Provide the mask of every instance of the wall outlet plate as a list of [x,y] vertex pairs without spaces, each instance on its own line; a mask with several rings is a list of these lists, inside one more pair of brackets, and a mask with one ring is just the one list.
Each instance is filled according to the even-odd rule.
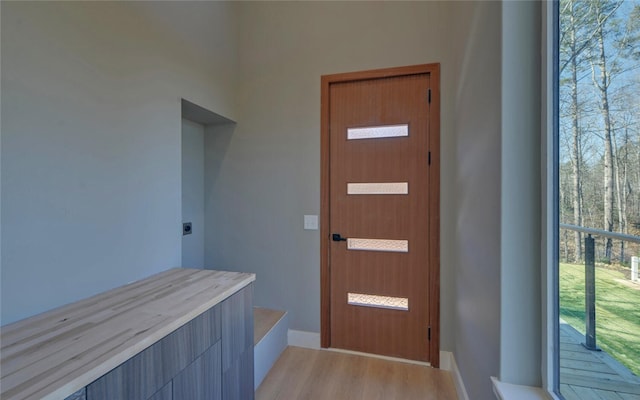
[[183,223],[183,230],[182,232],[183,236],[192,234],[192,223],[190,222],[185,222],[187,223]]

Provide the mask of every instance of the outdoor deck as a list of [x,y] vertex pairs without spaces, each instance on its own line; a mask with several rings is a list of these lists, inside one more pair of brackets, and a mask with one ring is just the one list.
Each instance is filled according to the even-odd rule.
[[625,367],[604,351],[591,351],[582,346],[585,336],[561,320],[560,327],[560,387],[562,395],[568,400],[640,400],[640,377],[634,375]]

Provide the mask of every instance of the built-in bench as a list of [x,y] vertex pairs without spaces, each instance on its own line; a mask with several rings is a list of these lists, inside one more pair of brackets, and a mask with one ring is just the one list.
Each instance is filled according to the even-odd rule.
[[288,314],[284,311],[275,310],[258,307],[254,307],[254,388],[257,389],[273,365],[287,346],[288,320]]

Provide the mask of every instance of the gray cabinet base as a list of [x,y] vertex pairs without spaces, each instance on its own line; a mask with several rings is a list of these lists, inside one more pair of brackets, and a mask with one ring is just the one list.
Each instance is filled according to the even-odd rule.
[[64,400],[73,400],[250,400],[254,399],[253,344],[253,283],[239,291],[125,362],[89,385]]

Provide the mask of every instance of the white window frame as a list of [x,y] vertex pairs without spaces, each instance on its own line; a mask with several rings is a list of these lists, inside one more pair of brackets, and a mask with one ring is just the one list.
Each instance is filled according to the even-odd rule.
[[541,48],[542,72],[541,81],[541,109],[542,145],[541,154],[542,200],[541,259],[543,263],[541,270],[542,294],[542,329],[541,336],[543,385],[552,399],[562,399],[559,390],[559,304],[558,281],[558,222],[558,109],[558,81],[557,77],[558,59],[558,0],[554,1],[541,2],[542,11]]

